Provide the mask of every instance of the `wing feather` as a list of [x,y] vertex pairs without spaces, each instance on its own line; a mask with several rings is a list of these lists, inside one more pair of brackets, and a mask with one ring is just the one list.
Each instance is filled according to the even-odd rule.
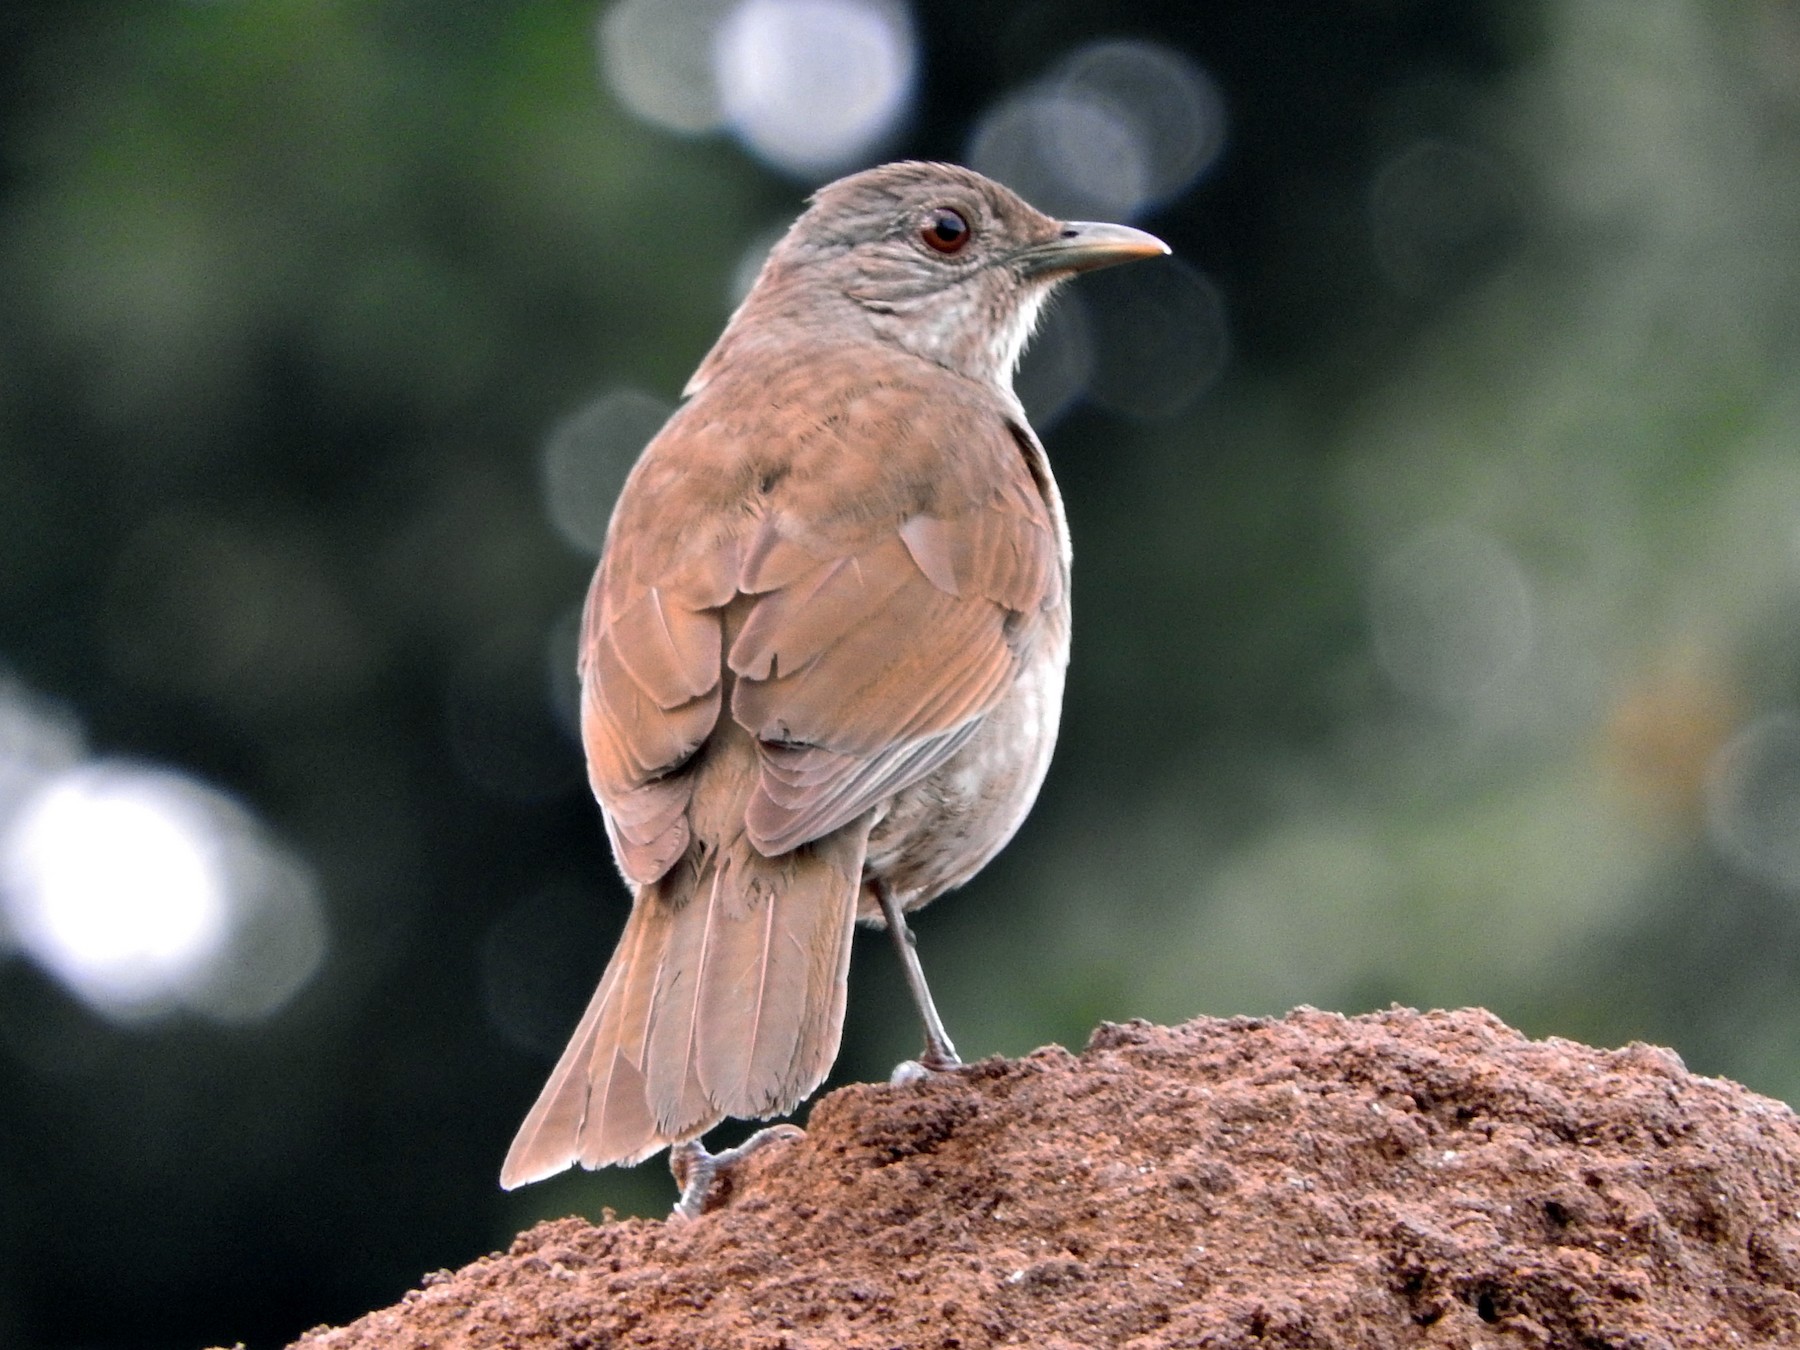
[[668,586],[638,585],[628,559],[617,565],[611,557],[596,577],[584,616],[582,730],[591,785],[604,807],[609,835],[622,870],[631,881],[644,885],[664,875],[686,850],[692,834],[686,816],[692,786],[675,774],[715,731],[722,704],[722,625],[718,608],[708,606],[721,592],[715,573],[736,570],[736,558],[729,545],[672,573]]
[[[1053,489],[1035,459],[1036,443],[953,378],[908,367],[887,377],[864,354],[794,372],[795,388],[704,389],[647,451],[623,497],[590,599],[583,647],[584,729],[591,777],[624,872],[640,885],[666,874],[693,845],[692,780],[725,711],[760,742],[761,777],[746,809],[750,841],[767,858],[824,837],[934,770],[961,747],[1006,693],[1064,597],[1066,561]],[[843,415],[795,422],[789,414],[836,400]],[[679,1104],[651,1088],[661,1107],[680,1115]]]
[[958,516],[911,516],[855,553],[819,562],[760,596],[725,657],[736,677],[730,715],[763,743],[762,781],[746,813],[750,836],[759,851],[772,856],[839,828],[945,762],[1010,688],[1044,613],[1061,599],[1062,574],[1056,536],[1042,503],[1034,518],[995,500]]

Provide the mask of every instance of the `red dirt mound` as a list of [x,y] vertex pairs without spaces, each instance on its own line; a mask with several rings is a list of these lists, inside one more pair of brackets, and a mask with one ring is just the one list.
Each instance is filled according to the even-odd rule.
[[1170,1030],[1143,1024],[1101,1027],[1080,1056],[1052,1048],[907,1085],[847,1087],[818,1103],[806,1139],[765,1149],[740,1167],[721,1206],[693,1222],[547,1222],[522,1235],[509,1251],[430,1278],[395,1307],[301,1338],[305,1350],[569,1347],[849,1348],[1100,1347],[1709,1347],[1800,1344],[1800,1127],[1790,1109],[1732,1084],[1689,1075],[1672,1053],[1640,1045],[1609,1053],[1562,1041],[1530,1042],[1485,1012],[1389,1012],[1350,1019],[1302,1009],[1281,1020],[1201,1020]]

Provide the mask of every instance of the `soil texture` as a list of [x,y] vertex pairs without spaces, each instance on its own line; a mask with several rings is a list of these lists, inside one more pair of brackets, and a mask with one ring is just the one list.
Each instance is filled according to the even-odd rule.
[[1093,1348],[1569,1347],[1656,1350],[1661,1347],[1800,1346],[1800,1125],[1789,1108],[1731,1083],[1690,1075],[1673,1053],[1639,1044],[1607,1052],[1560,1040],[1532,1042],[1483,1011],[1392,1011],[1351,1018],[1302,1009],[1280,1019],[1201,1019],[1182,1026],[1103,1025],[1079,1055],[1055,1047],[905,1084],[845,1087],[817,1103],[806,1137],[758,1151],[725,1176],[710,1211],[691,1221],[550,1221],[520,1236],[509,1250],[430,1277],[395,1306],[300,1339],[301,1350],[608,1350],[612,1347],[704,1347],[714,1350]]

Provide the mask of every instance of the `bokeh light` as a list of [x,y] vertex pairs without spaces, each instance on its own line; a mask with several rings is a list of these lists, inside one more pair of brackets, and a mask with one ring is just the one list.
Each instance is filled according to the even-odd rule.
[[579,551],[597,557],[603,544],[612,508],[640,451],[671,414],[672,405],[643,391],[627,387],[609,391],[559,423],[546,440],[540,462],[540,481],[545,509],[559,536]]
[[[0,676],[0,838],[4,838],[16,815],[47,781],[78,763],[85,754],[84,739],[78,722],[66,709],[34,694],[16,680]],[[7,931],[0,913],[0,941]]]
[[218,957],[177,993],[183,1007],[228,1025],[266,1020],[285,1008],[322,971],[329,949],[329,930],[312,869],[290,851],[276,847],[237,804],[214,796],[212,825],[216,864],[224,878],[228,915],[227,940]]
[[1065,218],[1127,218],[1146,197],[1149,185],[1144,150],[1134,127],[1112,107],[1050,91],[1028,90],[1003,101],[984,118],[966,154],[971,166],[1008,185],[1047,212]]
[[180,774],[116,763],[94,762],[67,769],[44,784],[15,815],[0,846],[0,898],[21,948],[93,1009],[129,1019],[181,1005],[229,1020],[248,1020],[269,1014],[311,977],[323,953],[323,924],[304,872],[263,843],[242,810],[222,795]]
[[615,95],[636,116],[670,130],[689,133],[717,130],[724,118],[713,69],[713,45],[720,26],[732,8],[731,0],[621,0],[602,13],[597,31],[602,74]]
[[893,132],[909,108],[917,64],[917,41],[904,0],[622,0],[603,13],[597,32],[602,77],[614,94],[635,116],[669,130],[692,134],[728,127],[751,152],[776,169],[805,180],[820,181],[868,158]]
[[1211,279],[1183,259],[1169,258],[1136,267],[1114,269],[1081,279],[1079,295],[1086,314],[1093,353],[1093,371],[1087,392],[1094,402],[1112,411],[1144,419],[1167,418],[1189,407],[1220,379],[1231,357],[1229,319],[1224,297]]
[[1424,532],[1395,548],[1379,563],[1370,585],[1369,610],[1374,650],[1381,667],[1399,690],[1446,711],[1465,710],[1502,685],[1529,657],[1534,643],[1534,611],[1529,583],[1516,558],[1498,539],[1472,528],[1449,526]]
[[1751,877],[1786,890],[1800,890],[1800,717],[1786,710],[1767,713],[1739,731],[1717,754],[1708,779],[1706,798],[1709,835],[1715,847],[1733,865]]
[[[966,154],[969,165],[1008,185],[1036,206],[1060,218],[1127,221],[1186,192],[1217,159],[1225,144],[1225,102],[1211,78],[1190,59],[1169,47],[1147,41],[1111,39],[1083,45],[1057,64],[1044,78],[998,101],[976,124]],[[1192,404],[1225,371],[1231,348],[1226,301],[1216,285],[1184,259],[1169,259],[1151,266],[1103,272],[1058,299],[1019,372],[1019,395],[1042,431],[1084,396],[1114,412],[1145,418],[1166,417]]]
[[173,783],[115,769],[85,769],[63,775],[30,803],[10,833],[3,869],[9,911],[27,949],[82,997],[101,1008],[128,1009],[168,998],[217,957],[225,935],[224,881],[212,855],[209,836]]
[[720,26],[714,48],[719,93],[729,124],[748,148],[776,168],[810,180],[829,176],[864,159],[889,135],[908,106],[915,74],[916,42],[907,9],[895,0],[743,0]]
[[1042,209],[1062,217],[1129,220],[1187,190],[1218,157],[1225,143],[1225,102],[1216,85],[1202,69],[1173,49],[1147,41],[1107,40],[1079,48],[1044,79],[1002,100],[978,122],[967,153],[971,166],[1009,185]]

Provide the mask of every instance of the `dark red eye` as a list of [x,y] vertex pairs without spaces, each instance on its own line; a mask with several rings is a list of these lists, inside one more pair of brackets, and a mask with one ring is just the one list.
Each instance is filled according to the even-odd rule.
[[958,212],[949,208],[937,208],[931,213],[921,231],[922,240],[934,250],[946,254],[953,254],[961,250],[970,239],[972,232],[964,217]]

